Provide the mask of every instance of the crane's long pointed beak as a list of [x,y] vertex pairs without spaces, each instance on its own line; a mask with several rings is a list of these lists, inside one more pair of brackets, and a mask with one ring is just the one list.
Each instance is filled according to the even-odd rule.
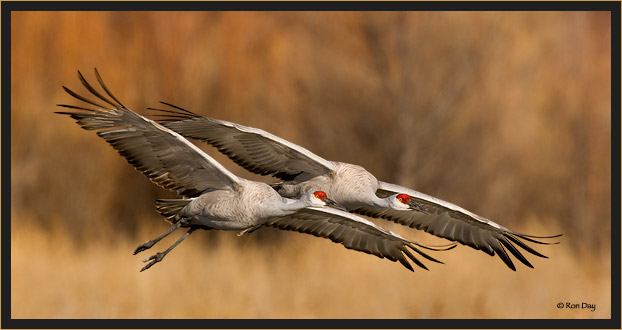
[[323,200],[326,204],[327,206],[335,208],[343,211],[348,212],[348,211],[346,208],[329,198],[324,198]]
[[411,201],[407,204],[409,205],[411,209],[422,212],[423,213],[427,215],[431,214],[421,205],[413,201]]

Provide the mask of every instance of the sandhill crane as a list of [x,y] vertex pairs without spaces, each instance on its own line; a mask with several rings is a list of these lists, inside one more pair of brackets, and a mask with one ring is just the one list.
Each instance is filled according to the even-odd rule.
[[82,111],[64,111],[56,113],[70,116],[85,130],[98,130],[97,135],[105,140],[132,165],[159,186],[177,192],[183,199],[156,200],[156,209],[173,225],[164,234],[139,246],[134,254],[150,248],[164,237],[183,226],[190,229],[167,249],[143,261],[147,263],[140,271],[145,270],[159,262],[176,246],[197,229],[241,230],[240,235],[265,226],[311,234],[320,237],[327,238],[348,248],[364,252],[394,261],[398,261],[409,270],[414,271],[406,257],[422,268],[427,269],[409,250],[409,249],[434,262],[440,262],[421,251],[418,247],[439,251],[453,248],[456,244],[438,248],[431,248],[406,239],[365,219],[344,211],[321,207],[326,206],[337,206],[322,190],[310,191],[294,199],[284,198],[267,184],[243,179],[230,172],[208,155],[177,133],[149,119],[137,114],[125,106],[111,93],[95,69],[96,78],[108,97],[103,95],[90,85],[78,70],[78,76],[83,86],[105,104],[89,100],[62,86],[70,95],[96,108],[62,104],[58,106]]
[[284,197],[294,197],[311,190],[323,190],[337,202],[353,212],[373,217],[382,218],[469,246],[493,256],[495,252],[509,268],[515,271],[516,269],[505,249],[528,267],[534,268],[515,246],[517,246],[539,257],[547,258],[524,243],[520,239],[540,244],[556,244],[537,240],[558,237],[562,235],[544,236],[532,236],[512,231],[496,223],[453,204],[402,186],[380,181],[362,167],[351,164],[326,160],[304,148],[260,129],[244,126],[236,123],[204,117],[182,108],[165,102],[160,102],[172,109],[148,109],[160,112],[158,122],[184,136],[204,141],[212,145],[242,167],[256,174],[270,175],[285,181],[272,185]]

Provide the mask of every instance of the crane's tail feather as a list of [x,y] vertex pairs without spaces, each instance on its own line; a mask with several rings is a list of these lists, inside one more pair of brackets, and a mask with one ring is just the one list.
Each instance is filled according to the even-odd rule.
[[170,222],[173,223],[177,222],[176,215],[193,199],[156,199],[156,210]]

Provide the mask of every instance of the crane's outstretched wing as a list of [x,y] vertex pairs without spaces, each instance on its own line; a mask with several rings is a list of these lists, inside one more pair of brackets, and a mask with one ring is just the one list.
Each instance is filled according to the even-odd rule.
[[406,193],[412,197],[412,201],[424,207],[429,214],[415,211],[402,211],[366,206],[353,211],[357,213],[370,216],[383,218],[403,225],[422,230],[434,235],[464,244],[478,250],[481,250],[492,256],[496,253],[510,269],[516,270],[505,248],[519,260],[529,267],[534,268],[515,246],[517,246],[539,257],[547,258],[524,243],[520,239],[540,244],[558,244],[539,241],[535,239],[555,238],[562,235],[546,236],[532,236],[514,232],[491,221],[453,204],[416,191],[405,187],[380,181],[380,185],[376,195],[382,198],[398,193]]
[[330,162],[299,146],[260,129],[245,126],[234,123],[201,116],[176,106],[166,103],[160,102],[173,108],[169,110],[150,108],[150,110],[159,111],[165,114],[153,115],[159,117],[158,122],[185,137],[202,140],[214,146],[239,165],[251,172],[263,175],[270,175],[286,181],[296,181],[296,177],[303,173],[313,176],[322,175],[334,169],[334,165]]
[[286,230],[295,231],[329,239],[336,243],[340,243],[347,248],[363,252],[394,261],[398,261],[409,270],[414,271],[406,257],[419,266],[427,270],[426,266],[413,255],[409,250],[410,249],[427,259],[438,263],[442,263],[421,251],[417,246],[436,251],[448,250],[455,247],[453,243],[442,249],[428,247],[406,239],[397,234],[392,232],[354,214],[330,208],[323,208],[309,207],[289,215],[271,219],[263,225]]
[[[177,133],[168,129],[153,121],[135,113],[123,105],[108,89],[103,82],[96,69],[95,76],[108,97],[104,96],[90,85],[78,70],[78,76],[82,84],[100,101],[96,102],[87,99],[63,86],[66,92],[72,96],[93,106],[95,108],[61,104],[57,106],[85,111],[86,112],[55,112],[71,116],[83,128],[87,130],[98,130],[97,135],[104,139],[109,143],[132,165],[161,187],[175,191],[179,194],[188,197],[195,197],[208,188],[219,189],[231,189],[232,185],[238,183],[238,178],[213,159]],[[97,103],[101,101],[106,103]]]

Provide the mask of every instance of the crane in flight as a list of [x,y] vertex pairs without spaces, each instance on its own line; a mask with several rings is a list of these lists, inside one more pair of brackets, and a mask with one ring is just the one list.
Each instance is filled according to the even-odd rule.
[[282,196],[292,198],[311,190],[324,190],[332,199],[352,212],[391,221],[460,243],[493,256],[497,254],[510,269],[516,269],[507,251],[528,267],[534,268],[517,246],[532,254],[544,258],[548,258],[530,247],[520,239],[539,244],[557,244],[541,240],[562,236],[533,236],[512,231],[492,221],[451,203],[399,185],[380,181],[361,166],[340,162],[326,160],[304,148],[263,130],[202,116],[172,104],[160,102],[170,108],[165,109],[147,108],[158,113],[154,115],[159,123],[185,137],[204,141],[215,147],[239,165],[251,172],[262,175],[271,175],[284,181],[272,185]]
[[241,230],[240,235],[247,233],[264,226],[310,234],[319,237],[327,238],[348,248],[400,262],[407,269],[414,271],[408,259],[426,270],[425,265],[414,256],[410,250],[433,262],[443,263],[420,251],[419,247],[437,251],[447,250],[455,247],[455,243],[436,248],[425,246],[405,238],[356,215],[327,206],[340,207],[321,190],[309,191],[294,198],[283,197],[267,184],[244,179],[236,176],[179,134],[125,107],[107,88],[96,69],[95,76],[107,96],[100,93],[87,82],[78,70],[78,77],[85,88],[100,100],[92,101],[63,86],[67,93],[91,106],[81,106],[62,104],[57,106],[80,111],[60,111],[55,113],[71,116],[84,130],[98,130],[96,134],[107,142],[132,165],[159,186],[177,192],[181,199],[160,199],[156,201],[156,208],[172,225],[165,233],[137,247],[135,254],[150,248],[162,239],[181,227],[190,228],[179,239],[163,252],[159,252],[145,260],[143,271],[158,263],[176,246],[197,229]]

